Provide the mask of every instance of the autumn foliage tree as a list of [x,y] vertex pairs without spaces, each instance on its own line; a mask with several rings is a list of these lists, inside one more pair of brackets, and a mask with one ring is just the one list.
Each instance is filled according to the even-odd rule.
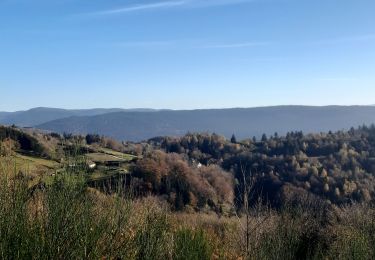
[[186,161],[182,156],[174,153],[168,154],[161,151],[155,151],[138,161],[134,172],[134,176],[142,180],[141,186],[144,192],[168,196],[167,199],[177,209],[181,209],[187,206],[190,206],[197,209],[207,207],[218,210],[222,204],[232,205],[234,197],[233,190],[233,178],[231,174],[217,166],[199,167]]

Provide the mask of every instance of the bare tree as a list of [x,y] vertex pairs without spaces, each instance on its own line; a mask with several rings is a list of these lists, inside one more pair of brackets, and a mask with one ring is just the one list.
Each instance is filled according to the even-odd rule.
[[[258,241],[258,237],[262,229],[263,224],[266,222],[270,215],[269,212],[269,207],[264,205],[261,199],[261,191],[256,190],[256,175],[251,170],[247,170],[246,164],[245,167],[241,162],[240,166],[241,176],[241,182],[239,189],[239,203],[242,207],[240,211],[241,212],[240,217],[237,213],[237,216],[242,232],[241,231],[243,254],[245,259],[249,259],[253,251],[256,251],[257,245],[252,243],[252,241]],[[257,196],[258,200],[254,200]],[[266,209],[266,212],[263,210]],[[253,201],[257,201],[253,203]]]

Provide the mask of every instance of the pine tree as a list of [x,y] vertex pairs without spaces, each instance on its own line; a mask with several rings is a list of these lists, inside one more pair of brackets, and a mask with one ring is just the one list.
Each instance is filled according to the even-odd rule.
[[233,134],[231,138],[231,143],[235,144],[236,142],[237,144],[237,140],[234,134]]

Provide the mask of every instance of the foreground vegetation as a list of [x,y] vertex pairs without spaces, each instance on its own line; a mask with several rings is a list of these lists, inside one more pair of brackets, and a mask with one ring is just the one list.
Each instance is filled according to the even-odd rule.
[[36,188],[30,188],[24,174],[14,174],[14,165],[2,163],[0,179],[0,259],[7,259],[146,259],[335,259],[370,259],[375,257],[375,209],[366,204],[354,204],[350,206],[324,208],[320,205],[307,205],[296,207],[287,207],[277,210],[257,204],[233,217],[221,217],[216,214],[177,212],[171,211],[168,205],[156,197],[133,199],[130,191],[118,190],[109,195],[88,187],[85,181],[85,174],[65,172],[55,176],[50,184]]
[[[351,135],[342,136],[341,146],[337,146],[339,133],[321,136],[317,142],[313,136],[302,136],[298,133],[288,137],[265,138],[261,141],[238,142],[234,139],[230,142],[213,135],[188,135],[184,137],[155,139],[143,144],[119,144],[96,136],[76,137],[45,134],[32,136],[9,128],[0,145],[0,259],[277,259],[375,259],[375,213],[370,168],[373,148],[370,129],[355,130]],[[341,199],[335,200],[328,191],[319,193],[318,189],[299,185],[303,178],[316,178],[314,185],[337,183],[341,177],[358,185],[351,192],[341,193],[346,186],[339,186]],[[337,147],[338,151],[313,159],[312,151],[302,147],[307,155],[294,158],[281,149],[281,144],[292,143],[291,147],[296,146],[298,140],[323,151],[322,147]],[[285,187],[277,189],[281,203],[264,199],[270,195],[266,181],[273,173]],[[100,180],[108,180],[116,184],[91,185],[98,173],[102,173]],[[347,155],[350,164],[339,164],[340,156],[344,156],[342,149],[351,150]],[[287,158],[282,165],[274,154],[277,148]],[[38,147],[38,153],[26,149],[22,143],[31,141],[33,147]],[[91,169],[87,166],[87,160],[98,160],[99,168]],[[367,187],[369,197],[353,196]],[[263,151],[264,146],[270,146],[274,141],[277,145],[273,148]],[[352,166],[360,169],[347,174]],[[361,146],[355,146],[355,140],[362,140]],[[307,174],[299,176],[308,166]],[[340,173],[334,176],[333,168]],[[319,141],[320,147],[312,146]],[[295,178],[286,178],[295,173]],[[124,183],[122,177],[129,178]]]

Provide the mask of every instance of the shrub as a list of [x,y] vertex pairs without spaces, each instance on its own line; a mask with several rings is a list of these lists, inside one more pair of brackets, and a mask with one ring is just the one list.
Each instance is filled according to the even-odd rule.
[[162,210],[156,210],[152,208],[147,209],[143,216],[144,220],[141,227],[137,230],[137,234],[135,238],[136,246],[136,259],[149,260],[161,260],[168,259],[170,255],[170,249],[168,245],[169,237],[169,224],[167,215]]
[[211,259],[213,251],[211,246],[202,230],[196,231],[189,229],[181,229],[176,233],[175,238],[174,247],[174,254],[173,259],[180,260],[207,260]]
[[345,259],[374,259],[374,251],[373,246],[375,245],[370,243],[374,241],[370,236],[361,230],[351,227],[341,227],[336,230],[336,236],[337,236],[332,245],[329,253],[332,258]]
[[10,178],[12,169],[10,165],[0,164],[1,168],[0,175],[0,259],[30,259],[32,256],[32,252],[30,249],[33,243],[32,228],[29,224],[29,220],[27,216],[27,201],[28,197],[27,190],[27,182],[22,179],[15,180]]

